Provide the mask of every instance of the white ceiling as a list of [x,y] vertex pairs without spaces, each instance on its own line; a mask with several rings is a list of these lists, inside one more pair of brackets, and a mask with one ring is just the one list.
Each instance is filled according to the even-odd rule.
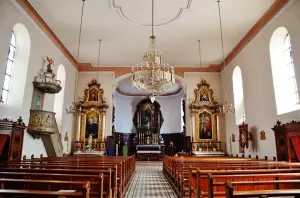
[[[140,92],[132,86],[132,82],[130,78],[125,78],[125,79],[120,81],[118,87],[121,91],[125,93],[130,95],[135,94],[141,94],[148,95],[152,93],[150,92]],[[177,91],[182,89],[180,82],[176,81],[175,85],[173,86],[165,92],[163,93],[166,94],[171,94],[171,95],[175,93],[176,94],[178,94]]]
[[[102,39],[100,66],[131,66],[141,62],[143,52],[147,50],[149,37],[151,33],[151,27],[147,26],[151,23],[151,0],[86,0],[83,20],[82,43],[80,51],[79,62],[84,63],[92,63],[93,67],[97,65],[98,51],[98,38]],[[198,40],[201,39],[201,50],[202,62],[204,66],[221,63],[222,58],[219,23],[218,18],[218,10],[216,0],[155,0],[155,24],[159,25],[155,29],[155,34],[157,37],[157,46],[163,53],[165,62],[175,66],[199,66],[199,61]],[[48,24],[75,58],[77,53],[79,29],[82,0],[29,0],[32,5]],[[276,0],[221,0],[221,7],[224,35],[225,55],[228,55],[241,39],[265,12],[272,4]]]

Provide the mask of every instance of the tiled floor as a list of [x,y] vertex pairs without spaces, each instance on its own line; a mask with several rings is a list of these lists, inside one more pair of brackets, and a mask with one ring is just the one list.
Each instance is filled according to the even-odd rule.
[[175,193],[169,184],[163,173],[162,167],[162,163],[152,162],[137,162],[137,165],[135,173],[130,184],[129,185],[128,190],[125,196],[125,198],[177,198],[176,194]]

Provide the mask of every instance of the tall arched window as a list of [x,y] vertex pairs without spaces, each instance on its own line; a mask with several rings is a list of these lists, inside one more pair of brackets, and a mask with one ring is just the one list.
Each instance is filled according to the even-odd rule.
[[273,80],[275,95],[277,111],[278,115],[290,112],[296,110],[300,109],[298,93],[297,84],[295,74],[291,43],[291,39],[287,29],[283,27],[279,27],[273,34],[270,43],[270,52],[272,71]]
[[57,80],[59,80],[61,81],[61,85],[62,89],[58,94],[55,94],[54,103],[54,112],[56,113],[55,117],[56,119],[57,125],[61,133],[62,133],[61,129],[63,116],[64,95],[65,89],[65,84],[66,74],[64,66],[62,64],[58,66],[57,73]]
[[233,83],[233,87],[234,101],[235,108],[236,124],[238,125],[242,123],[243,123],[245,115],[244,101],[243,84],[242,75],[241,70],[239,66],[236,66],[233,72],[232,79]]
[[5,71],[2,73],[0,73],[4,78],[3,84],[0,84],[2,86],[0,92],[0,96],[1,102],[9,106],[9,108],[16,108],[20,109],[23,105],[26,85],[28,66],[30,53],[31,42],[29,33],[27,29],[23,24],[18,23],[13,26],[11,39],[8,54]]
[[14,33],[12,30],[10,45],[9,47],[7,59],[6,66],[4,81],[2,88],[1,98],[0,98],[2,103],[6,104],[8,103],[9,95],[11,88],[12,77],[13,73],[13,69],[15,60],[16,46],[16,38]]

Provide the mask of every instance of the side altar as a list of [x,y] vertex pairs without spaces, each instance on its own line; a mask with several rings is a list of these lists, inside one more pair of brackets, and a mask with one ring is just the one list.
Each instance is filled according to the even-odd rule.
[[208,83],[203,79],[200,84],[199,83],[194,91],[194,100],[190,103],[189,107],[191,111],[192,133],[192,151],[194,155],[199,156],[221,156],[225,154],[222,150],[222,143],[219,139],[219,110],[220,106],[216,99],[213,95],[213,91]]
[[76,137],[75,144],[74,155],[104,155],[106,151],[105,136],[105,125],[106,111],[109,106],[107,105],[106,100],[104,96],[104,90],[100,86],[97,80],[93,80],[88,84],[88,88],[85,89],[84,94],[80,101],[75,103],[74,105],[77,110],[78,111],[74,114],[76,122]]
[[137,104],[135,113],[133,118],[133,122],[136,129],[136,135],[134,141],[136,144],[137,155],[139,160],[159,160],[161,155],[164,151],[164,146],[165,148],[164,142],[160,134],[160,130],[162,125],[164,121],[160,108],[160,104],[155,101],[152,103],[149,98],[145,98]]

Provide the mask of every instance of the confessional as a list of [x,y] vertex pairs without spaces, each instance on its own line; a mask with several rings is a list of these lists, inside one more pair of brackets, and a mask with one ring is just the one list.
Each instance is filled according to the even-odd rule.
[[283,124],[279,121],[278,120],[276,124],[272,129],[275,134],[276,149],[278,162],[279,161],[289,161],[291,162],[300,161],[300,122],[297,122],[293,121],[289,123],[285,124]]
[[109,106],[107,105],[106,100],[104,96],[104,89],[100,88],[100,84],[96,80],[92,80],[84,91],[84,95],[82,99],[75,105],[79,112],[75,114],[76,124],[76,133],[75,150],[74,155],[104,155],[106,151],[105,136],[105,125],[106,111]]
[[160,156],[163,151],[164,146],[163,141],[160,134],[160,130],[164,120],[161,112],[159,103],[155,101],[152,103],[149,98],[145,98],[137,104],[135,113],[133,118],[133,122],[136,129],[136,133],[135,140],[138,159],[142,160],[143,159],[152,159],[159,160]]
[[192,133],[192,152],[196,155],[224,155],[221,148],[222,148],[221,142],[218,137],[218,128],[219,122],[218,124],[219,109],[220,107],[216,99],[213,94],[213,91],[210,86],[205,80],[201,80],[201,83],[197,85],[197,87],[194,91],[194,100],[190,103],[189,107],[191,111]]
[[6,119],[0,120],[0,161],[17,160],[21,160],[22,154],[23,145],[24,131],[26,128],[25,124],[23,122],[22,118],[20,117],[17,122],[14,122],[10,120]]

